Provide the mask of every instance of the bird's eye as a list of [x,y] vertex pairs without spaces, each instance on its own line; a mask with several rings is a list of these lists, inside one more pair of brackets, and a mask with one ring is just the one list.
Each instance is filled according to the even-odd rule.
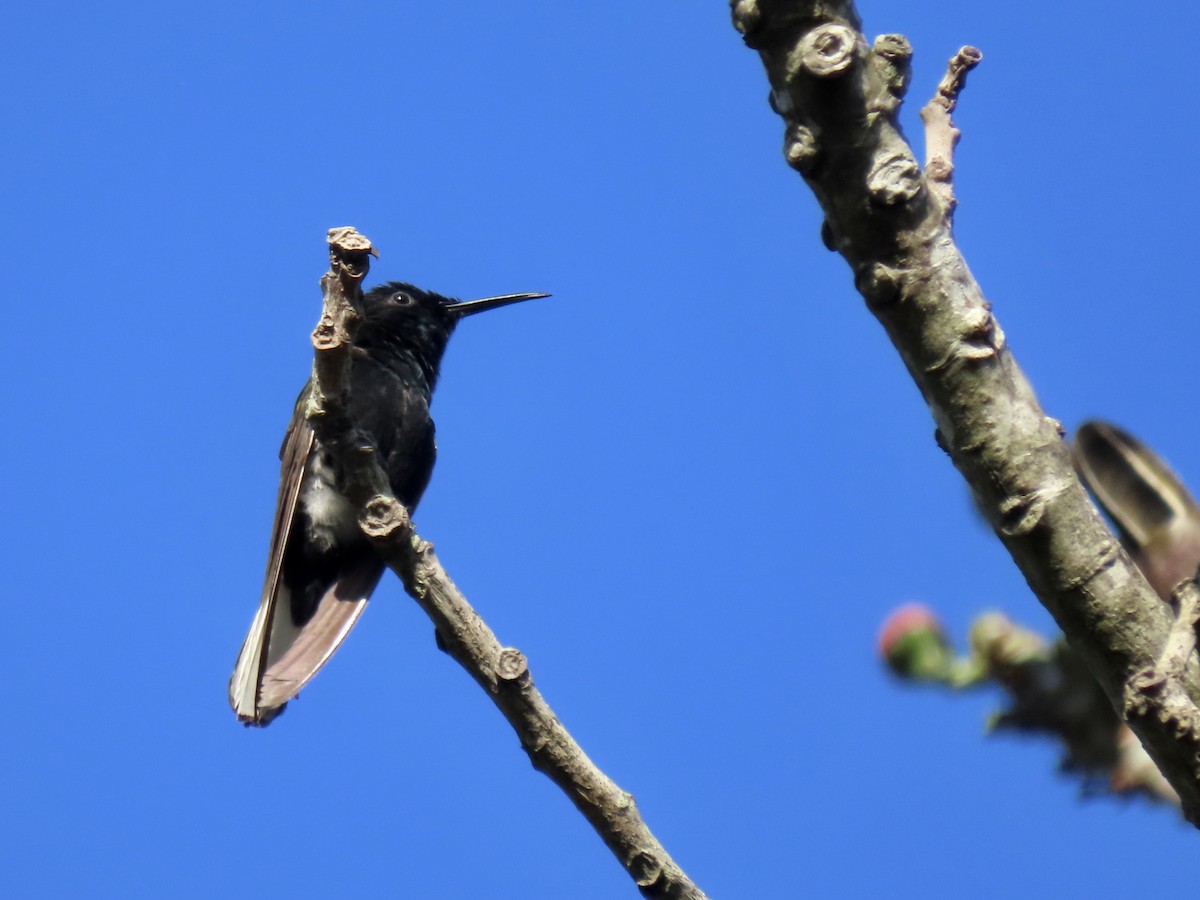
[[405,306],[411,305],[414,301],[411,295],[402,291],[398,291],[392,295],[391,299],[396,305]]

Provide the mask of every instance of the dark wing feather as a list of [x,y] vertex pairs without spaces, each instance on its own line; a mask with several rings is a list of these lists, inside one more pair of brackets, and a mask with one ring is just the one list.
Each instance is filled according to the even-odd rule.
[[[314,443],[314,434],[301,414],[294,416],[281,448],[281,479],[266,574],[260,605],[242,647],[229,686],[230,703],[241,722],[262,726],[270,722],[331,657],[358,619],[382,573],[383,565],[374,560],[357,560],[335,578],[309,618],[298,628],[292,621],[290,602],[281,575],[284,554],[295,520],[300,491]],[[307,397],[307,388],[297,404],[299,411]]]
[[[375,559],[363,559],[339,573],[335,581],[320,599],[312,616],[295,634],[286,646],[273,640],[270,649],[271,661],[262,674],[258,700],[259,709],[264,710],[272,717],[311,680],[337,649],[356,623],[383,572],[383,565]],[[283,646],[280,655],[275,659],[276,646]]]
[[1113,521],[1124,546],[1160,596],[1167,600],[1179,581],[1195,576],[1200,559],[1200,508],[1182,481],[1156,453],[1134,436],[1112,424],[1100,421],[1090,421],[1079,427],[1072,450],[1077,471],[1100,505]]

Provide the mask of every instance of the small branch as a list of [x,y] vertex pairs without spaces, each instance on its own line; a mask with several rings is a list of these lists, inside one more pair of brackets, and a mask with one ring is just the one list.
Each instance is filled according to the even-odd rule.
[[503,645],[458,590],[435,556],[432,545],[418,537],[406,509],[395,499],[368,441],[356,432],[345,411],[355,314],[371,250],[369,242],[351,228],[330,231],[332,270],[323,278],[324,312],[313,338],[316,349],[312,394],[321,399],[310,408],[310,422],[324,449],[335,454],[345,475],[344,492],[361,509],[359,523],[380,554],[435,625],[442,646],[486,692],[516,732],[534,767],[548,776],[578,808],[634,880],[643,896],[660,900],[706,900],[706,895],[685,875],[643,821],[632,795],[623,790],[596,767],[564,727],[535,686],[523,653]]
[[949,62],[947,71],[934,96],[920,112],[926,133],[926,152],[925,175],[931,191],[941,204],[948,219],[952,219],[957,203],[953,188],[953,153],[962,133],[953,125],[952,116],[960,93],[965,86],[967,73],[981,62],[982,54],[977,48],[964,45]]

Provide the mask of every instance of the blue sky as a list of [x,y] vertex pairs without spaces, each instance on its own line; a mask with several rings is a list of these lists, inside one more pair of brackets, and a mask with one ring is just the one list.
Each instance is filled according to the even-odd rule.
[[[539,289],[555,296],[469,321],[453,339],[435,405],[441,457],[416,523],[499,638],[527,653],[537,685],[596,762],[630,792],[677,860],[713,898],[1154,894],[1178,887],[1178,867],[1129,864],[1193,851],[1197,835],[1160,808],[1080,799],[1049,744],[983,737],[993,697],[904,690],[888,680],[873,656],[878,624],[900,601],[928,601],[959,635],[978,611],[998,607],[1039,628],[1050,626],[932,439],[933,423],[840,259],[821,247],[816,203],[784,161],[759,59],[739,42],[723,2],[516,3],[26,4],[6,15],[0,205],[5,225],[8,515],[0,526],[10,573],[0,684],[7,811],[0,880],[7,896],[615,898],[637,893],[567,800],[530,766],[508,726],[467,676],[434,647],[431,626],[394,582],[383,585],[347,646],[283,717],[262,733],[235,724],[224,686],[258,599],[278,475],[278,442],[309,365],[328,227],[353,223],[382,250],[370,280],[404,279],[458,297]],[[983,48],[960,109],[958,240],[1048,411],[1070,426],[1098,414],[1125,424],[1200,482],[1193,395],[1194,145],[1190,58],[1158,31],[1131,61],[1128,8],[1120,5],[890,3],[860,2],[867,33],[904,32],[917,49],[906,129],[919,142],[917,113],[960,44]],[[1195,34],[1200,11],[1175,9],[1171,30]]]

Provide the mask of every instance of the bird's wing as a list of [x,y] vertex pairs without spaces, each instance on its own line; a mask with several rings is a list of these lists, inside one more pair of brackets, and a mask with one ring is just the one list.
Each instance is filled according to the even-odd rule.
[[1175,586],[1184,579],[1194,577],[1200,564],[1200,507],[1180,479],[1156,453],[1128,432],[1107,422],[1089,421],[1079,427],[1072,450],[1076,468],[1098,503],[1113,521],[1124,545],[1149,582],[1164,599],[1168,599]]
[[330,658],[357,621],[383,571],[383,565],[375,559],[359,559],[338,574],[303,625],[297,626],[292,620],[290,599],[281,577],[284,554],[294,522],[299,495],[314,442],[313,431],[303,417],[294,417],[281,449],[282,473],[265,580],[259,607],[240,652],[229,686],[229,700],[240,722],[266,726]]

